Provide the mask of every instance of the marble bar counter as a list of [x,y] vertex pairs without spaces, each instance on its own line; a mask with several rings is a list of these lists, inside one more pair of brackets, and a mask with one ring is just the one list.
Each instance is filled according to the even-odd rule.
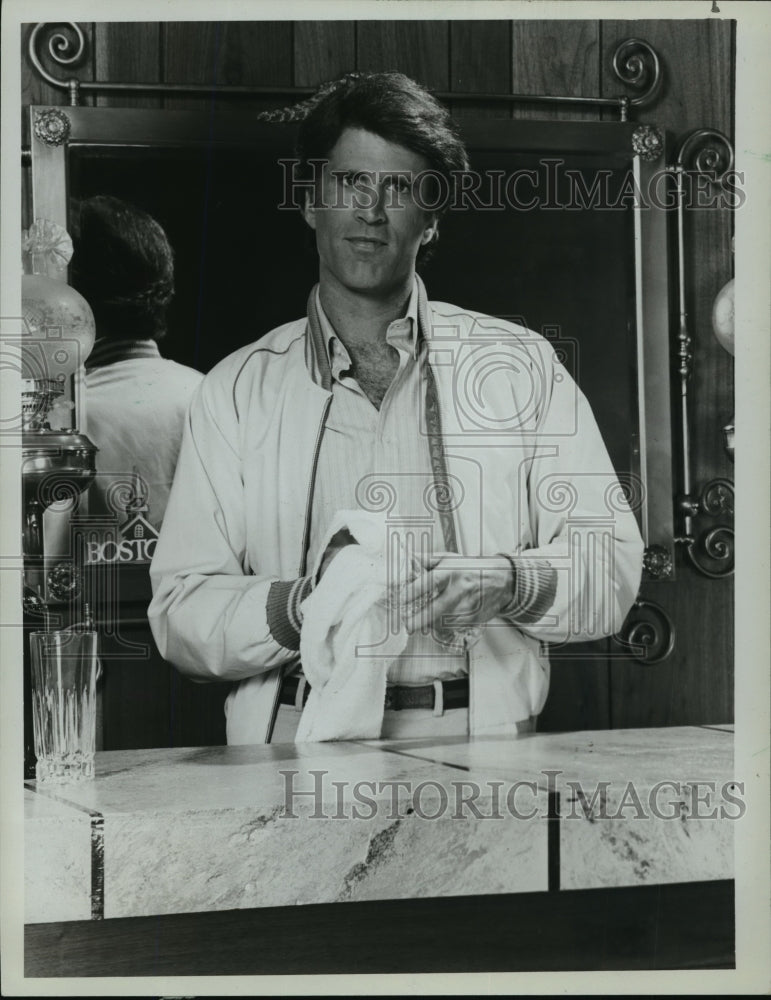
[[71,787],[25,787],[25,922],[29,925],[379,900],[550,893],[578,890],[707,882],[733,879],[733,823],[742,810],[740,791],[733,779],[733,731],[727,726],[622,730],[522,736],[106,752],[98,754],[96,780]]

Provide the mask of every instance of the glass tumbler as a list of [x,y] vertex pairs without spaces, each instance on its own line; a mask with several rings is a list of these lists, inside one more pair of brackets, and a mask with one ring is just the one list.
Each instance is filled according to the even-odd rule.
[[37,781],[41,784],[69,784],[94,778],[94,765],[96,721],[97,632],[85,630],[34,632],[30,636],[32,676],[32,707]]

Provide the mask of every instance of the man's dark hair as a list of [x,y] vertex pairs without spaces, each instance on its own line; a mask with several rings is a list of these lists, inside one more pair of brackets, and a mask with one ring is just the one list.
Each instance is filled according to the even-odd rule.
[[[466,149],[448,110],[425,89],[409,77],[397,72],[373,73],[351,73],[319,88],[316,94],[302,105],[302,118],[297,137],[296,154],[299,161],[298,174],[302,180],[310,180],[314,174],[310,160],[326,159],[346,128],[360,128],[424,156],[431,170],[442,175],[447,183],[445,190],[453,191],[453,174],[469,169]],[[433,246],[433,242],[419,250],[418,260],[424,259]],[[436,199],[430,193],[426,202],[432,204]],[[437,208],[437,215],[446,208],[445,204]]]
[[70,277],[71,283],[88,301],[94,314],[98,338],[139,340],[160,339],[166,334],[166,308],[174,293],[174,275],[173,252],[163,228],[146,212],[115,197],[98,195],[73,203],[69,228],[74,248]]

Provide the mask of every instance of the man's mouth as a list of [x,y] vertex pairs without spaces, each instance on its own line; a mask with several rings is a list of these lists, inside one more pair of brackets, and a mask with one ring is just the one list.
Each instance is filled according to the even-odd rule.
[[386,242],[372,237],[349,237],[345,239],[350,245],[356,249],[373,252],[382,247],[386,246]]

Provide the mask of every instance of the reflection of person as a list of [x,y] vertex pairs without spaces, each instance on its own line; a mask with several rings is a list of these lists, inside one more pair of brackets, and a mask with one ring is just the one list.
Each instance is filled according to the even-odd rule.
[[74,206],[72,225],[73,247],[72,284],[90,303],[96,322],[96,343],[86,363],[86,408],[88,432],[98,448],[96,480],[91,493],[93,513],[114,512],[121,493],[111,494],[110,486],[117,481],[132,483],[136,468],[147,490],[148,520],[158,527],[163,518],[181,441],[183,425],[192,394],[202,378],[200,372],[161,357],[157,342],[166,333],[166,308],[174,293],[173,251],[162,228],[149,214],[117,198],[101,195],[82,200]]
[[[315,584],[308,570],[321,560],[320,589],[353,536],[343,531],[324,541],[337,512],[368,506],[375,485],[385,483],[393,498],[388,518],[431,530],[433,553],[422,554],[420,571],[404,596],[421,604],[430,631],[407,616],[408,644],[389,667],[382,736],[515,732],[530,729],[546,698],[549,667],[540,643],[595,638],[618,630],[639,586],[642,544],[634,517],[623,497],[590,408],[546,341],[522,327],[428,299],[414,267],[437,237],[438,215],[419,201],[424,179],[467,169],[466,154],[447,113],[426,91],[398,73],[347,76],[311,99],[297,139],[301,174],[308,186],[303,215],[314,232],[320,260],[320,281],[309,297],[307,318],[287,324],[225,359],[207,376],[195,398],[164,525],[151,569],[155,597],[148,612],[160,651],[180,669],[199,679],[238,680],[226,706],[229,743],[292,740],[307,687],[299,674],[298,651],[303,633],[303,604]],[[447,614],[479,626],[476,642],[451,643]],[[310,181],[311,160],[324,160],[323,169]]]

